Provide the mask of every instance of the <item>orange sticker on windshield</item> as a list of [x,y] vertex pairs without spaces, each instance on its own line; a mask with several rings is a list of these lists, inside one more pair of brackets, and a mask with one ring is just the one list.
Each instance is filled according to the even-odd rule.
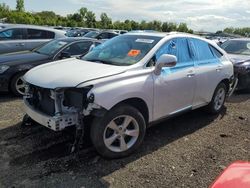
[[137,56],[142,52],[139,50],[135,50],[133,49],[129,51],[127,55],[131,57],[136,57]]

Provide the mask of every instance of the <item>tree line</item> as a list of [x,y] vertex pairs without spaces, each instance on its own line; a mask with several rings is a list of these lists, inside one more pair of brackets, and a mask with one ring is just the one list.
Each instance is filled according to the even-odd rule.
[[0,4],[0,20],[1,20],[7,23],[27,24],[42,25],[52,26],[75,27],[85,27],[92,28],[109,29],[134,30],[153,30],[166,32],[177,31],[182,32],[193,33],[193,30],[189,29],[186,23],[182,23],[178,24],[173,22],[163,22],[156,20],[148,22],[144,20],[139,22],[133,20],[117,21],[113,21],[111,17],[110,17],[105,13],[101,13],[100,17],[101,18],[97,19],[95,13],[91,11],[84,7],[80,8],[78,11],[73,14],[69,14],[66,16],[56,15],[53,11],[29,12],[25,11],[24,4],[24,0],[17,0],[16,7],[15,11],[11,9],[4,3]]
[[246,37],[250,37],[250,27],[239,28],[235,28],[231,27],[229,28],[225,28],[223,32],[226,33],[234,34],[236,35],[240,35]]

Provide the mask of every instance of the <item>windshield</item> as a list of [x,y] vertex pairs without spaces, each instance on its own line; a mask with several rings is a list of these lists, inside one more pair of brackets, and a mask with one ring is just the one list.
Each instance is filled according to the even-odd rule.
[[221,49],[222,47],[227,53],[234,54],[246,55],[250,55],[250,41],[236,40],[230,40],[232,41],[227,41],[221,45]]
[[127,65],[132,65],[136,63],[142,59],[159,41],[161,37],[146,36],[138,35],[122,35],[109,40],[100,45],[84,56],[82,59],[87,61],[102,62],[100,63],[111,64],[120,66]]
[[88,33],[83,36],[85,37],[94,38],[101,32],[95,31],[90,31],[92,32],[88,32]]
[[35,52],[46,55],[53,55],[58,52],[61,48],[68,44],[68,42],[62,41],[54,40],[34,50]]

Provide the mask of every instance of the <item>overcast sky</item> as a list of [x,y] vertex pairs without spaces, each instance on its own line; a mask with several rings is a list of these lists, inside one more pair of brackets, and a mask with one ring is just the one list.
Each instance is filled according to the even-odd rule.
[[[156,19],[156,20],[174,22],[183,22],[187,23],[189,27],[195,30],[212,31],[220,30],[230,26],[237,27],[250,27],[250,0],[25,0],[25,9],[28,11],[34,11],[51,10],[61,15],[65,15],[76,12],[81,7],[85,7],[96,13],[97,19],[99,19],[100,13],[105,12],[114,20],[121,20],[132,19],[138,21],[144,20],[149,21]],[[5,3],[12,8],[15,8],[16,0],[0,0],[0,3]]]

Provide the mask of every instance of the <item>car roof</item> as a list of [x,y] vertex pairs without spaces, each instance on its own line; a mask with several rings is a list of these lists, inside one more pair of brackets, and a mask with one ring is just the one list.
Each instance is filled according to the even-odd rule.
[[139,31],[135,31],[137,32],[129,32],[124,35],[137,35],[146,36],[161,37],[162,38],[170,34],[171,33],[159,32],[146,32],[140,31],[142,32]]
[[167,37],[171,38],[178,37],[186,37],[198,39],[206,42],[215,47],[220,51],[222,52],[221,50],[216,43],[217,42],[211,41],[213,40],[206,39],[202,37],[192,34],[179,32],[154,32],[156,31],[150,32],[142,32],[138,31],[140,32],[129,32],[122,35],[131,35],[144,36],[148,36],[164,38]]
[[118,33],[112,30],[103,30],[99,33],[101,34],[102,33],[109,33],[116,34]]
[[212,41],[196,35],[187,33],[177,32],[154,32],[156,31],[150,32],[142,32],[144,31],[140,32],[141,31],[137,32],[129,32],[123,35],[135,35],[144,36],[161,37],[161,38],[168,37],[187,37],[200,39],[208,42],[211,43]]
[[100,42],[100,43],[102,42],[96,39],[89,38],[85,37],[65,37],[67,38],[62,38],[56,39],[56,40],[68,42],[74,42],[81,41],[85,41]]
[[230,39],[227,41],[250,41],[250,38],[235,38],[234,39]]
[[52,31],[56,33],[66,34],[65,33],[65,31],[59,30],[56,29],[43,26],[30,25],[22,24],[4,24],[0,26],[4,28],[1,29],[17,28],[22,28],[35,29],[39,29],[43,30]]

